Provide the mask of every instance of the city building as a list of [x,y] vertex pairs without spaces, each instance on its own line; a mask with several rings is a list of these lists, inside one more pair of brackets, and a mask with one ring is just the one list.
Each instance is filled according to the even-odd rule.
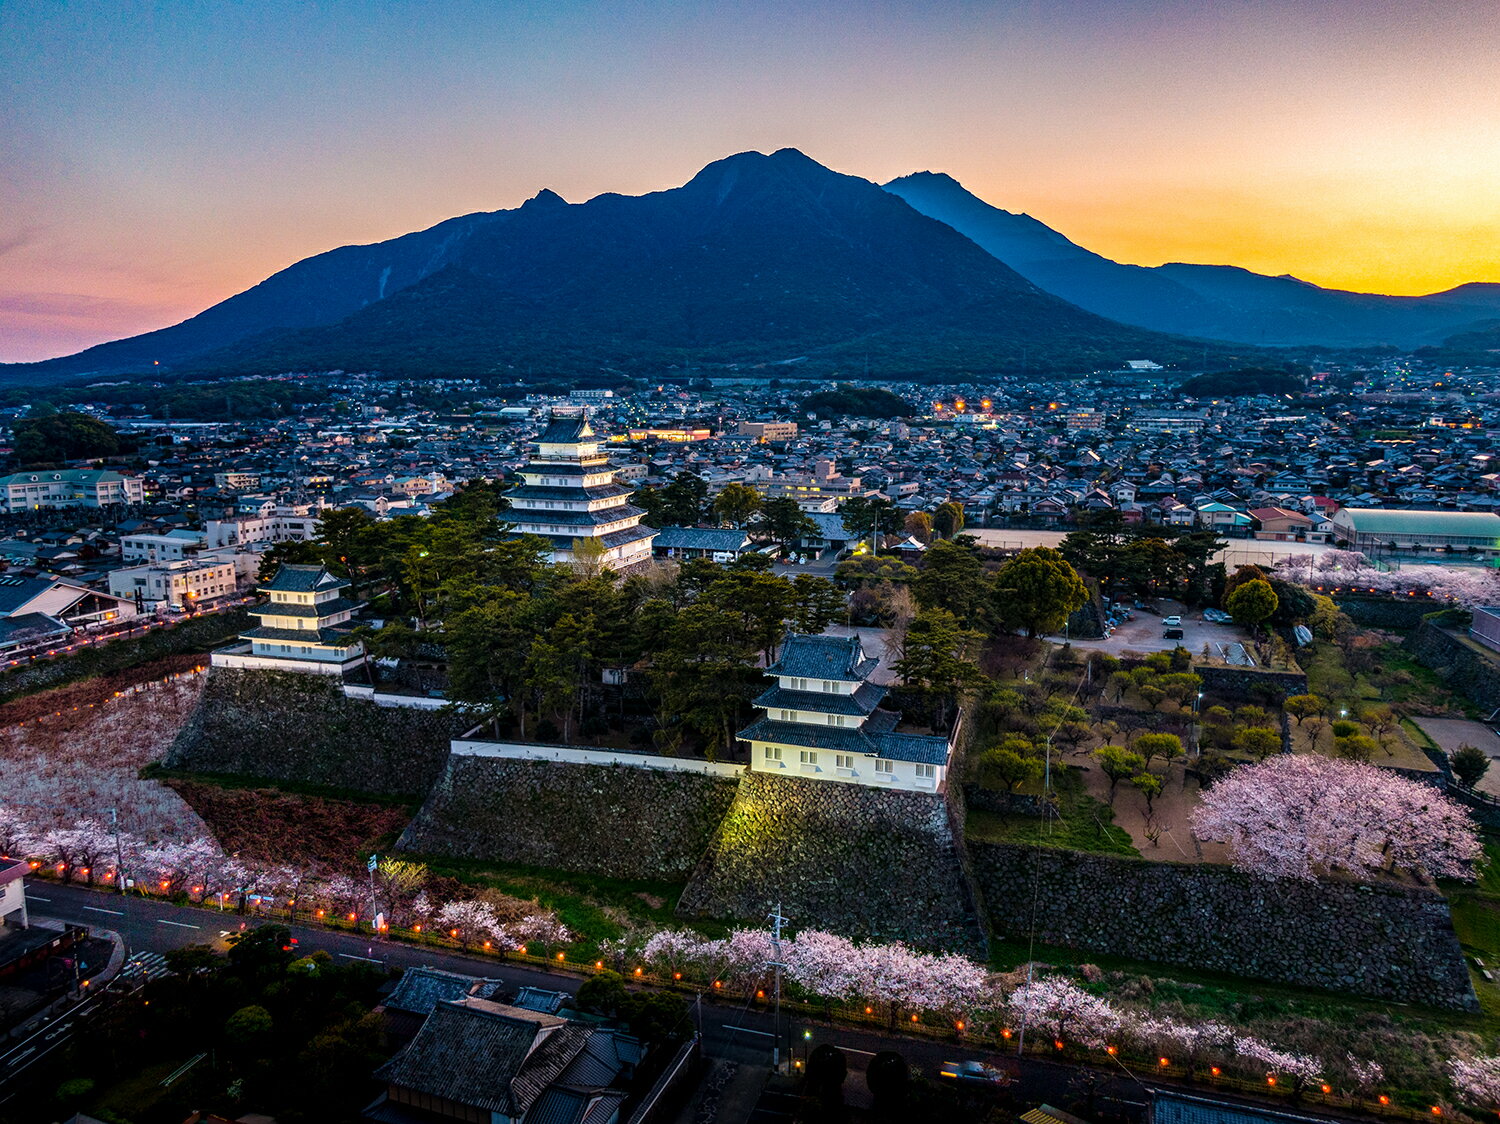
[[506,513],[515,533],[537,535],[551,544],[550,561],[564,563],[594,563],[621,571],[650,559],[655,531],[639,523],[644,512],[627,502],[632,489],[618,483],[606,456],[599,452],[599,440],[585,417],[554,413],[544,430],[531,444],[532,455],[519,470],[524,482],[507,494],[512,508]]
[[737,735],[750,745],[749,769],[758,772],[913,791],[940,792],[946,778],[952,745],[951,738],[898,732],[899,714],[879,707],[888,690],[870,680],[880,661],[866,654],[859,637],[792,635],[785,640],[778,661],[766,670],[777,682],[753,701],[764,715]]
[[75,629],[109,624],[134,617],[137,613],[135,603],[55,576],[25,577],[0,573],[0,653],[66,637]]
[[1345,507],[1332,516],[1332,534],[1337,546],[1372,555],[1399,552],[1415,553],[1425,551],[1462,552],[1492,558],[1500,554],[1500,515],[1493,512],[1468,512],[1353,508]]
[[138,563],[164,563],[186,559],[201,549],[205,542],[205,533],[179,528],[164,534],[140,533],[121,536],[121,561],[127,564]]
[[206,521],[204,528],[204,545],[210,548],[290,541],[309,541],[315,539],[323,508],[312,505],[273,505],[265,513],[240,514],[228,519]]
[[683,559],[706,558],[716,562],[730,562],[757,550],[748,533],[741,529],[682,527],[668,526],[657,532],[653,549],[657,558]]
[[23,859],[0,859],[0,928],[28,928],[29,924],[25,895],[25,876],[29,870],[29,864]]
[[324,566],[284,564],[258,589],[269,596],[269,604],[249,612],[260,619],[260,625],[241,634],[239,643],[214,651],[211,658],[212,666],[247,669],[289,670],[336,676],[365,662],[364,643],[353,637],[352,617],[361,604],[343,595],[350,583],[333,575]]
[[110,470],[88,469],[38,470],[0,477],[0,510],[7,513],[80,507],[94,508],[144,503],[144,486],[141,479]]
[[795,440],[800,432],[797,423],[791,422],[763,421],[740,421],[736,430],[739,435],[752,437],[762,443],[774,443]]
[[610,1027],[583,1024],[552,1014],[472,996],[437,1002],[409,1045],[374,1073],[386,1089],[364,1112],[365,1119],[390,1124],[455,1121],[518,1124],[615,1124],[643,1050],[639,1040]]
[[227,562],[212,562],[196,559],[182,559],[163,563],[126,567],[112,571],[109,576],[110,593],[117,597],[133,599],[138,606],[148,608],[164,605],[173,609],[185,610],[235,594],[239,588],[235,565]]
[[214,486],[222,490],[229,491],[253,491],[259,489],[261,485],[261,474],[257,472],[231,470],[214,473]]

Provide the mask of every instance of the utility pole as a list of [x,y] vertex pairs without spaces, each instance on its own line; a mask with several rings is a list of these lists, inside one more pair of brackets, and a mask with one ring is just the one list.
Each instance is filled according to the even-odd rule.
[[375,875],[378,865],[378,855],[372,853],[367,860],[367,868],[369,877],[372,906],[372,915],[371,922],[377,937],[380,931],[380,917],[376,892]]
[[122,896],[126,893],[125,882],[125,875],[123,865],[123,854],[117,807],[112,806],[106,809],[109,818],[115,846],[116,862],[116,884],[119,892]]
[[774,973],[773,1040],[773,1072],[780,1072],[780,1048],[782,973],[785,967],[781,957],[781,929],[786,920],[781,913],[779,901],[768,918],[772,925],[771,938],[774,959],[767,965],[773,968]]

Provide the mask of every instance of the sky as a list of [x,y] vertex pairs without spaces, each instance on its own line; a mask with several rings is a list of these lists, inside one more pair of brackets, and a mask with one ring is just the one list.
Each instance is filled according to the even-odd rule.
[[948,172],[989,203],[1035,216],[1090,249],[1127,263],[1213,262],[1369,292],[1416,294],[1500,277],[1500,8],[1494,0],[904,0],[692,3],[638,0],[381,0],[167,2],[0,0],[0,362],[44,358],[180,321],[303,257],[343,244],[379,241],[466,212],[514,207],[546,186],[575,203],[606,191],[634,194],[683,184],[704,164],[737,151],[796,147],[830,167],[881,182],[919,169]]

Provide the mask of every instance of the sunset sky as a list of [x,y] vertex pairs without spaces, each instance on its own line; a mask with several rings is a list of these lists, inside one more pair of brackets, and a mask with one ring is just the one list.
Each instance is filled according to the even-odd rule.
[[1033,215],[1091,249],[1125,262],[1210,261],[1376,293],[1425,293],[1472,280],[1500,281],[1500,10],[1495,0],[1101,0],[725,3],[543,1],[158,3],[5,0],[0,5],[0,361],[44,358],[176,322],[306,256],[341,244],[377,241],[465,212],[513,207],[545,186],[576,202],[605,191],[637,193],[681,184],[705,163],[736,151],[794,146],[833,168],[879,181],[919,169],[945,170],[992,204]]

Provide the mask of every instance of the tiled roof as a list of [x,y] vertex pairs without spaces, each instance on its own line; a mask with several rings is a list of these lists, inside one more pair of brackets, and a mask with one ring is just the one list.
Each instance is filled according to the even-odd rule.
[[948,761],[949,749],[946,739],[934,736],[891,733],[873,735],[871,740],[875,745],[879,756],[895,760],[925,764],[946,765]]
[[413,1041],[403,1051],[376,1071],[376,1078],[394,1085],[487,1111],[520,1117],[582,1049],[591,1029],[553,1016],[530,1012],[482,1000],[437,1003]]
[[858,682],[868,678],[878,664],[877,660],[865,657],[859,637],[812,636],[793,633],[785,639],[778,661],[766,670],[769,674],[801,678],[816,678],[848,682]]
[[348,582],[333,575],[324,566],[283,563],[269,581],[260,584],[259,588],[264,591],[311,593],[333,588],[348,587]]
[[519,529],[531,524],[561,524],[583,526],[595,526],[644,515],[645,511],[627,504],[595,511],[581,511],[562,509],[534,509],[512,508],[506,514],[506,518]]
[[586,440],[594,435],[582,414],[574,416],[552,416],[547,426],[533,441],[538,444],[544,443],[559,444],[574,443]]
[[245,639],[296,643],[340,647],[349,647],[352,643],[352,629],[344,629],[331,627],[313,630],[283,629],[262,626],[242,632],[240,636]]
[[344,611],[352,611],[358,609],[362,603],[347,598],[340,597],[316,604],[304,604],[273,601],[265,606],[249,610],[250,615],[260,616],[304,617],[315,618],[331,616]]
[[597,500],[630,495],[635,490],[622,484],[611,483],[602,485],[572,487],[559,485],[539,485],[523,484],[511,490],[507,495],[512,498],[530,499]]
[[796,691],[776,686],[770,687],[753,701],[754,706],[768,709],[779,708],[828,714],[867,716],[874,711],[887,692],[887,688],[866,681],[851,695],[826,692]]
[[382,1005],[388,1008],[423,1015],[429,1014],[439,1002],[456,1000],[472,994],[487,999],[500,985],[500,981],[468,976],[427,967],[416,967],[405,970],[398,983]]
[[742,551],[750,548],[750,539],[746,532],[738,529],[671,527],[660,528],[654,545],[659,548],[708,550],[713,551]]
[[762,718],[739,732],[737,737],[743,740],[870,755],[875,755],[876,746],[861,730],[801,723],[788,723]]

